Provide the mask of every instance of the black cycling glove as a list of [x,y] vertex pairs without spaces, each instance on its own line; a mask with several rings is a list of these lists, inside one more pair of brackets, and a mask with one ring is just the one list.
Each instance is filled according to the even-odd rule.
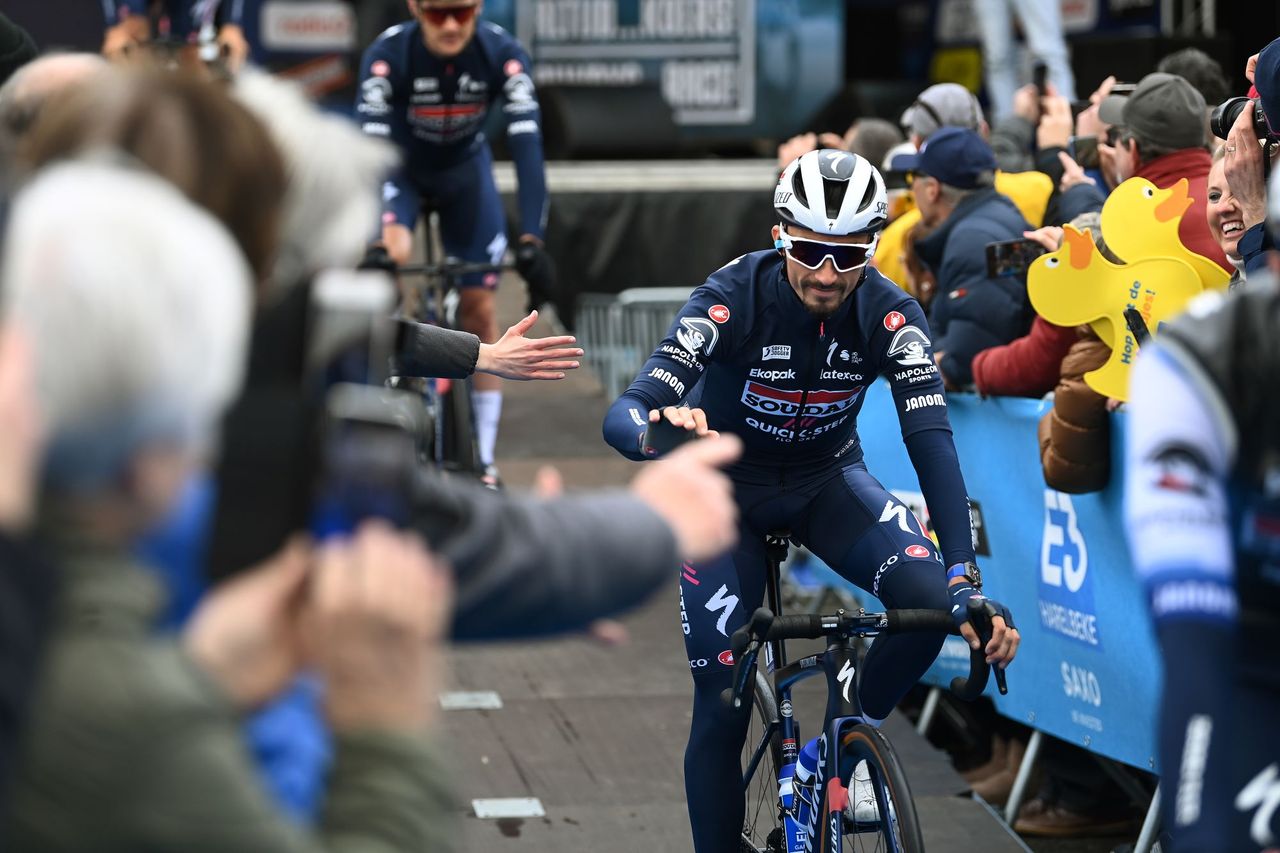
[[368,248],[363,258],[357,266],[357,270],[380,270],[394,275],[398,271],[398,266],[384,246],[380,245],[373,245]]
[[555,268],[551,257],[541,245],[533,242],[520,242],[515,250],[515,264],[517,272],[526,282],[528,289],[528,311],[537,308],[549,301],[553,301],[555,294]]
[[1011,613],[1006,606],[985,596],[978,590],[968,583],[959,583],[948,587],[948,592],[951,604],[951,614],[957,628],[969,621],[968,605],[969,601],[975,599],[983,601],[992,608],[991,617],[1001,616],[1009,629],[1015,627]]

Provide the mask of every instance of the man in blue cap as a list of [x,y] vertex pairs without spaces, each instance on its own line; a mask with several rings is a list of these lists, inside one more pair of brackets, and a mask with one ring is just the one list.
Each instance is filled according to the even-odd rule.
[[912,188],[925,225],[932,233],[916,242],[917,256],[935,273],[938,293],[930,305],[929,324],[934,334],[935,358],[949,389],[972,384],[971,361],[979,351],[1009,342],[1027,333],[1032,317],[1023,277],[989,277],[986,270],[986,243],[1019,239],[1031,228],[1013,202],[993,188],[997,164],[990,146],[976,131],[951,126],[935,133],[905,165],[914,175]]

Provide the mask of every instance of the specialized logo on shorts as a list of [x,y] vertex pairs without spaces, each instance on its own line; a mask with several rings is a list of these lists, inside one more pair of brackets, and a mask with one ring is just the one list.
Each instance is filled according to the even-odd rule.
[[927,336],[914,325],[908,325],[899,329],[891,341],[888,352],[888,357],[896,359],[899,364],[907,367],[914,366],[932,365],[932,361],[925,353],[925,348],[929,347],[931,343]]
[[791,356],[791,345],[771,345],[763,347],[762,361],[774,360],[789,360]]
[[890,311],[883,319],[883,324],[886,329],[890,331],[894,331],[900,328],[906,323],[906,319],[904,315],[897,311]]
[[739,600],[738,596],[730,594],[727,585],[722,584],[713,596],[708,600],[704,606],[707,611],[720,613],[716,625],[718,632],[727,637],[727,622]]
[[722,304],[718,304],[711,307],[708,311],[708,316],[718,324],[724,324],[730,319],[730,311],[728,307]]
[[699,353],[711,355],[718,340],[718,330],[715,324],[706,319],[695,317],[687,317],[680,320],[681,327],[676,334],[677,340],[686,351],[695,356]]
[[904,549],[906,555],[915,558],[926,558],[932,555],[927,547],[913,544]]
[[[807,392],[778,389],[755,382],[747,381],[740,401],[753,410],[767,415],[802,416],[824,418],[841,413],[853,406],[864,388],[860,387],[838,391],[817,390]],[[803,412],[800,405],[803,398]]]

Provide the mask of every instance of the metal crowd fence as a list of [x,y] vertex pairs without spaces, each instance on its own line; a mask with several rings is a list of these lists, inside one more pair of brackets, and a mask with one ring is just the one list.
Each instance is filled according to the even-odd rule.
[[582,294],[578,297],[575,332],[584,351],[584,360],[598,375],[608,397],[617,397],[628,386],[647,358],[667,332],[676,315],[694,290],[690,287],[630,288],[617,294]]

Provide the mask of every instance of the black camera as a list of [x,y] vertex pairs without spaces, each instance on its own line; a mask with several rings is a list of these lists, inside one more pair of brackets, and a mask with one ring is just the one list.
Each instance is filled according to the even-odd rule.
[[1210,118],[1211,132],[1218,138],[1225,140],[1242,111],[1252,108],[1252,124],[1254,136],[1260,140],[1271,139],[1275,137],[1260,104],[1248,97],[1241,96],[1228,99],[1214,108]]

